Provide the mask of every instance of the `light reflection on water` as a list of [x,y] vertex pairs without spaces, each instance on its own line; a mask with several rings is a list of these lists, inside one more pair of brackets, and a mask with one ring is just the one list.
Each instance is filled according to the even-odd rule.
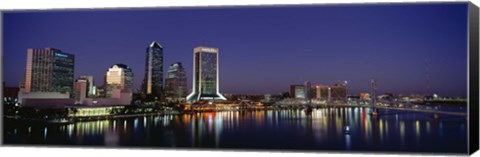
[[[368,114],[371,110],[367,108],[330,108],[326,109],[314,109],[310,115],[301,110],[236,111],[224,112],[214,112],[174,115],[137,117],[112,120],[104,120],[80,122],[74,124],[59,126],[41,126],[43,135],[39,140],[36,132],[40,129],[38,125],[13,125],[7,129],[6,139],[4,143],[34,143],[117,146],[137,146],[186,147],[231,148],[275,148],[279,149],[288,148],[327,150],[325,149],[344,150],[420,151],[437,151],[456,152],[465,151],[466,139],[465,118],[448,117],[437,121],[433,119],[427,114],[389,111],[378,117],[372,117]],[[344,126],[349,126],[350,134],[345,134]],[[453,141],[453,142],[443,143],[438,141]]]

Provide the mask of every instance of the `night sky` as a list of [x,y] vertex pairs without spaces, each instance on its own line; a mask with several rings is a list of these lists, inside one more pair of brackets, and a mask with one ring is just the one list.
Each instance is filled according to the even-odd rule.
[[38,48],[53,47],[75,55],[75,78],[82,75],[93,75],[97,86],[103,84],[103,76],[111,65],[121,63],[128,65],[134,70],[134,87],[139,88],[144,77],[146,48],[154,40],[159,42],[164,48],[164,76],[169,65],[175,62],[181,62],[186,69],[189,90],[191,90],[192,76],[193,47],[202,45],[218,47],[220,59],[220,92],[239,94],[275,94],[288,91],[291,84],[300,84],[307,80],[315,84],[328,85],[348,80],[349,95],[370,91],[370,79],[376,79],[378,83],[378,92],[389,92],[399,94],[424,94],[426,90],[425,63],[429,65],[430,91],[443,96],[466,96],[467,90],[467,3],[429,3],[431,4],[359,5],[283,6],[243,7],[187,8],[161,8],[98,10],[17,11],[3,13],[4,80],[7,86],[18,86],[19,82],[24,80],[27,48]]

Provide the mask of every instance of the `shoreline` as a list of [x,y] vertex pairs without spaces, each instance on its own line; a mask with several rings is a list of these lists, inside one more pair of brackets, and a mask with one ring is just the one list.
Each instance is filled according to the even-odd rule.
[[[295,107],[273,107],[251,108],[244,108],[229,110],[194,110],[172,111],[166,111],[151,113],[137,113],[133,114],[111,115],[102,116],[80,117],[74,117],[59,119],[52,119],[30,118],[23,118],[19,116],[4,115],[5,120],[20,121],[30,123],[38,124],[57,125],[74,124],[72,123],[103,120],[110,119],[116,119],[136,117],[151,116],[175,115],[186,114],[191,114],[207,112],[219,112],[242,111],[256,111],[279,110],[302,110],[307,109],[304,107]],[[312,105],[312,108],[318,109],[325,108],[343,108],[358,107],[363,108],[371,106],[359,105]],[[389,109],[389,107],[380,107],[380,106],[376,108],[383,109]],[[465,113],[459,112],[457,114],[463,114]],[[395,109],[398,110],[406,110],[404,109]]]
[[128,118],[133,117],[152,116],[173,115],[182,114],[182,112],[176,111],[177,112],[173,111],[171,112],[167,112],[147,113],[130,114],[120,115],[113,115],[103,116],[83,117],[76,117],[61,119],[50,119],[48,120],[36,118],[24,118],[17,116],[6,115],[4,116],[5,120],[21,121],[29,123],[44,124],[56,125],[71,124],[78,122],[99,121],[97,120],[113,119]]

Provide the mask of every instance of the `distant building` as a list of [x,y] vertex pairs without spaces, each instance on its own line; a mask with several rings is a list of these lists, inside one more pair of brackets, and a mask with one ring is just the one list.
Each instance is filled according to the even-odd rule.
[[316,85],[315,88],[315,94],[314,94],[316,99],[323,100],[331,101],[332,100],[345,100],[347,97],[347,92],[346,85],[342,84],[336,84],[332,86],[322,85]]
[[7,87],[3,86],[3,93],[4,98],[3,98],[5,102],[14,102],[18,101],[18,93],[20,89],[17,87]]
[[312,95],[313,93],[311,85],[311,82],[307,81],[305,81],[304,86],[304,98],[306,99],[310,99],[314,96]]
[[146,52],[145,71],[145,75],[144,80],[143,80],[141,89],[143,94],[151,94],[161,99],[164,97],[163,88],[163,48],[160,44],[155,41],[153,41],[147,48]]
[[360,93],[359,96],[360,99],[363,100],[369,100],[370,98],[370,94],[368,93]]
[[52,48],[39,49],[35,49],[29,48],[27,51],[27,57],[25,77],[24,89],[21,89],[25,92],[52,92],[71,93],[73,92],[74,76],[74,55],[72,54],[65,53],[60,50]]
[[167,75],[165,82],[165,86],[166,100],[169,102],[185,102],[185,101],[187,94],[187,83],[186,74],[185,70],[180,62],[178,62],[171,65],[170,66],[168,70]]
[[203,100],[227,100],[219,91],[219,52],[218,48],[200,46],[195,48],[194,49],[193,78],[193,82],[192,93],[186,97],[187,101],[191,103],[196,101]]
[[307,98],[305,96],[305,92],[306,90],[304,85],[291,85],[290,88],[290,94],[291,98],[299,99],[303,99]]
[[105,84],[104,86],[100,86],[99,88],[96,88],[96,93],[95,97],[105,97],[106,96],[105,87],[104,88]]
[[75,103],[77,104],[81,104],[87,96],[88,92],[87,88],[88,86],[88,79],[86,78],[82,78],[82,77],[78,79],[77,78],[75,85]]
[[132,69],[128,66],[124,64],[115,64],[109,68],[105,76],[105,83],[104,88],[105,86],[105,97],[110,97],[112,93],[112,90],[117,88],[118,89],[125,91],[132,92],[133,90],[133,74]]
[[91,97],[96,95],[96,88],[94,84],[94,81],[93,76],[80,76],[80,78],[86,80],[87,84],[87,97]]
[[323,98],[322,95],[322,89],[320,85],[316,85],[315,88],[315,98],[318,99],[322,99]]

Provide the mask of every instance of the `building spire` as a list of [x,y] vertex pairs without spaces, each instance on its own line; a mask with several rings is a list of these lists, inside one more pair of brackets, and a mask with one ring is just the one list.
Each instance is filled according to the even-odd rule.
[[160,48],[164,48],[156,41],[152,41],[152,42],[149,47],[154,48],[155,47]]

